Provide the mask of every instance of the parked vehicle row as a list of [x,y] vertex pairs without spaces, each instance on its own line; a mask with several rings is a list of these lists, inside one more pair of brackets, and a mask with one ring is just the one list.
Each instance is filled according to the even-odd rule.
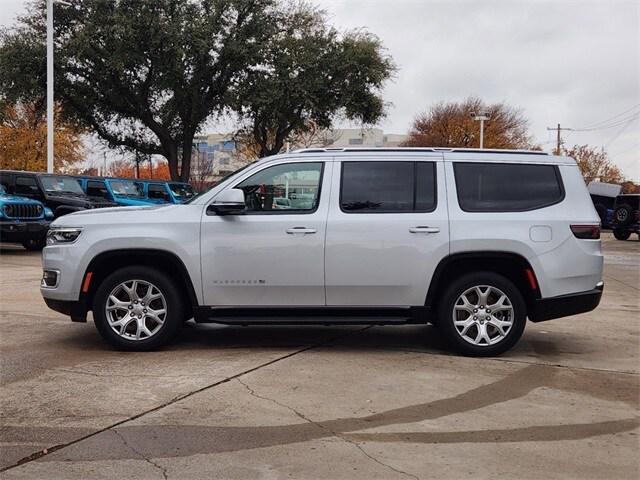
[[52,225],[43,254],[42,295],[50,308],[69,315],[73,321],[85,321],[89,310],[101,335],[119,349],[148,350],[170,342],[186,319],[240,325],[273,323],[380,324],[433,323],[456,350],[469,355],[497,355],[511,348],[522,335],[527,319],[537,322],[589,311],[597,307],[603,291],[599,219],[574,159],[535,152],[421,148],[417,149],[310,149],[263,159],[233,174],[207,192],[182,205],[167,205],[152,209],[138,207],[109,209],[100,214],[88,211],[56,219]]
[[91,177],[77,176],[81,186],[87,195],[102,198],[122,206],[132,206],[167,203],[183,203],[193,197],[195,193],[191,185],[187,183],[162,181],[104,177]]
[[190,199],[195,195],[192,187],[187,183],[152,180],[140,180],[112,178],[59,175],[36,172],[1,170],[0,175],[0,222],[2,227],[0,240],[4,242],[19,243],[30,249],[40,249],[44,246],[46,232],[50,221],[61,216],[78,211],[108,207],[148,205],[167,203],[181,203]]

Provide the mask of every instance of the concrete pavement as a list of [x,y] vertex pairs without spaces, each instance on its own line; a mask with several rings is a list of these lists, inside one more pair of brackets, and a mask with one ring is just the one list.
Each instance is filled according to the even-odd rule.
[[46,309],[37,289],[40,273],[39,256],[8,247],[1,250],[0,333],[1,374],[0,465],[2,478],[432,478],[637,478],[640,474],[637,452],[640,445],[640,329],[638,316],[640,279],[640,241],[615,241],[606,234],[605,296],[598,310],[587,314],[539,324],[529,323],[520,344],[510,353],[495,359],[474,359],[451,356],[432,327],[226,327],[193,324],[184,329],[180,342],[158,353],[124,353],[112,351],[100,340],[92,324],[76,324]]

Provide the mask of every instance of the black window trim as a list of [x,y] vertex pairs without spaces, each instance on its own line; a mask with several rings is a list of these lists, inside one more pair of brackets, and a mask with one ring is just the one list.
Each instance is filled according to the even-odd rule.
[[315,164],[320,163],[321,165],[316,204],[314,208],[309,210],[295,209],[291,209],[255,211],[245,211],[235,214],[230,214],[225,216],[238,215],[306,215],[315,213],[318,209],[321,201],[321,196],[324,178],[325,160],[319,160],[317,161],[296,161],[276,163],[265,165],[265,168],[255,171],[232,186],[228,187],[233,189],[246,180],[259,173],[269,168],[282,165]]
[[[340,174],[339,208],[344,214],[403,214],[430,213],[434,212],[438,206],[438,161],[434,160],[420,160],[416,159],[408,160],[370,160],[365,159],[361,160],[347,160],[341,161]],[[433,207],[429,209],[395,210],[347,210],[343,209],[342,204],[344,173],[344,165],[347,163],[413,163],[413,204],[415,208],[417,193],[417,163],[431,163],[433,170],[433,180],[434,202]]]
[[[463,211],[469,213],[512,213],[533,211],[549,207],[560,203],[564,201],[566,194],[564,186],[558,165],[553,165],[541,163],[506,162],[484,162],[453,161],[454,179],[456,190],[456,195],[459,208]],[[548,166],[552,167],[560,189],[560,196],[557,200],[527,208],[518,208],[494,210],[478,208],[467,209],[463,208],[460,198],[460,191],[458,181],[458,176],[457,165],[475,165],[477,164],[486,165],[486,164],[495,165],[531,165]]]

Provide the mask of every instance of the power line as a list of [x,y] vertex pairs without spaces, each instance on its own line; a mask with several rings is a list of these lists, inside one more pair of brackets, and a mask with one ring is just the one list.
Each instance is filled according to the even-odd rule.
[[597,127],[587,128],[576,128],[572,130],[582,132],[589,131],[604,130],[617,127],[633,121],[640,117],[640,111],[629,116],[620,119],[615,121],[614,123]]
[[[609,128],[615,125],[616,127],[619,122],[624,122],[628,119],[637,115],[640,114],[640,111],[631,113],[629,116],[628,114],[639,107],[640,107],[640,104],[636,104],[630,108],[618,114],[604,120],[593,123],[586,126],[575,129],[578,131],[587,131],[600,129],[605,128]],[[626,115],[628,115],[624,118],[618,118]],[[608,123],[614,121],[612,125]]]
[[610,139],[605,143],[604,148],[606,148],[610,146],[614,141],[618,139],[623,132],[630,126],[634,119],[632,119],[625,123],[619,131]]

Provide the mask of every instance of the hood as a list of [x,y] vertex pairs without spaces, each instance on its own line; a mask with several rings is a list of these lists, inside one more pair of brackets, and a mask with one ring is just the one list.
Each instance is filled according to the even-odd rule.
[[127,206],[154,206],[158,204],[152,200],[141,198],[137,198],[120,196],[116,196],[116,201],[118,205]]
[[126,214],[130,212],[136,212],[154,210],[160,210],[160,209],[172,206],[171,204],[165,204],[161,205],[151,205],[131,206],[109,207],[97,209],[88,209],[75,212],[68,214],[60,218],[84,216],[99,216],[107,214]]
[[7,194],[0,194],[0,203],[7,204],[20,204],[39,205],[43,205],[39,201],[25,197]]

